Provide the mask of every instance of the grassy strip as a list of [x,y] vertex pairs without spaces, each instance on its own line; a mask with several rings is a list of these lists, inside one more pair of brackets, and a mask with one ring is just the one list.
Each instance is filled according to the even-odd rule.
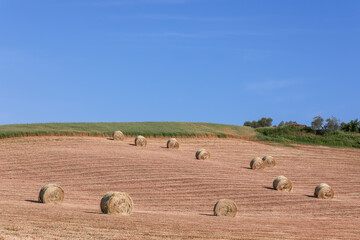
[[233,125],[206,123],[173,122],[134,122],[130,123],[122,122],[113,122],[111,123],[53,123],[31,124],[0,125],[0,138],[4,138],[22,136],[36,136],[51,135],[72,136],[77,135],[100,136],[112,136],[113,132],[120,129],[125,135],[131,136],[142,135],[148,137],[194,137],[205,136],[228,137],[249,137],[255,135],[254,130],[248,127]]
[[268,128],[259,128],[255,130],[259,133],[256,136],[257,139],[267,141],[271,141],[288,144],[291,143],[297,143],[310,144],[331,146],[344,147],[349,147],[360,148],[360,135],[341,131],[332,131],[325,133],[321,135],[317,134],[309,128],[300,127],[292,126],[284,126],[286,127]]

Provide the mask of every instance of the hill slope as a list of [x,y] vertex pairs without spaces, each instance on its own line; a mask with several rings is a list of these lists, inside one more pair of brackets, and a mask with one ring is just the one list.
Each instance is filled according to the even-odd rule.
[[28,124],[0,125],[0,138],[3,138],[19,136],[30,136],[53,135],[64,135],[68,136],[75,135],[104,136],[112,136],[113,132],[120,129],[125,135],[133,136],[138,135],[159,137],[184,136],[206,136],[229,137],[247,137],[255,135],[255,131],[248,127],[233,125],[206,123],[174,122],[115,122],[109,123],[52,123]]

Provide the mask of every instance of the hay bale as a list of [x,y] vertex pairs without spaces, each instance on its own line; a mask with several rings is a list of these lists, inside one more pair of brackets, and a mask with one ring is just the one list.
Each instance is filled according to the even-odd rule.
[[266,167],[273,167],[277,164],[276,163],[275,159],[271,156],[264,156],[262,160],[266,163]]
[[135,141],[135,145],[138,146],[142,147],[146,147],[147,143],[147,142],[146,138],[140,135],[136,137]]
[[196,153],[196,159],[203,160],[209,159],[210,158],[210,154],[209,151],[208,151],[204,149],[199,149]]
[[235,217],[238,210],[238,208],[236,204],[233,200],[226,199],[222,199],[218,201],[217,202],[214,206],[214,215],[216,216],[220,216]]
[[179,144],[177,140],[174,138],[172,138],[168,140],[167,143],[167,148],[172,149],[177,149],[179,148]]
[[261,158],[257,157],[255,157],[255,158],[251,160],[250,165],[251,168],[255,170],[260,170],[265,168],[266,164]]
[[127,193],[123,192],[109,192],[105,194],[101,200],[100,205],[101,211],[106,214],[118,214],[126,216],[131,215],[133,208],[133,202],[131,198]]
[[320,183],[322,184],[317,185],[314,193],[315,197],[323,199],[332,199],[334,196],[334,191],[332,187],[325,183]]
[[58,185],[53,183],[49,183],[42,187],[39,193],[38,200],[39,202],[44,203],[60,203],[63,201],[64,197],[64,190]]
[[115,131],[113,134],[113,140],[118,141],[123,141],[124,139],[124,134],[120,131]]
[[273,182],[273,187],[275,190],[282,191],[291,192],[293,187],[292,184],[292,182],[287,178],[283,176],[278,176]]

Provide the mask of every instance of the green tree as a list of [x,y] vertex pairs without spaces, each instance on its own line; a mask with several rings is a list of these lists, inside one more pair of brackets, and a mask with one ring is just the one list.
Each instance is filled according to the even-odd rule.
[[297,124],[297,122],[295,121],[287,121],[286,123],[285,121],[285,126],[287,126]]
[[347,123],[343,122],[342,122],[340,126],[341,130],[345,131],[349,131],[349,125]]
[[257,127],[271,127],[273,119],[272,118],[268,118],[265,117],[261,118],[261,119],[257,121]]
[[251,127],[251,122],[250,121],[246,121],[246,123],[245,121],[243,125],[246,126]]
[[258,127],[258,122],[254,120],[251,122],[251,127],[256,128]]
[[273,120],[272,118],[266,118],[265,123],[266,127],[271,127]]
[[341,130],[351,132],[356,132],[354,133],[360,132],[360,121],[357,119],[353,120],[352,120],[348,123],[342,122],[341,125]]
[[330,118],[326,119],[326,124],[324,125],[324,129],[327,131],[334,131],[340,129],[340,120],[336,118],[333,116]]
[[324,120],[321,116],[317,116],[312,119],[314,119],[311,124],[311,127],[315,130],[321,130],[323,127]]
[[359,123],[358,119],[354,119],[356,120],[351,120],[349,124],[349,131],[354,132],[360,132],[359,129],[360,131],[360,121]]
[[249,126],[253,128],[264,127],[271,127],[272,125],[273,119],[271,118],[266,118],[264,117],[262,118],[257,121],[253,120],[252,122],[248,121],[244,122],[244,126]]

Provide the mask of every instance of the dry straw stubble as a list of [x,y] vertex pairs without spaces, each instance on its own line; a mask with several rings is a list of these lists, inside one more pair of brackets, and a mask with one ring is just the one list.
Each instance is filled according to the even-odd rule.
[[53,183],[49,183],[42,187],[39,193],[38,200],[42,203],[61,203],[64,199],[64,190],[58,185]]
[[146,138],[140,135],[136,137],[135,140],[135,145],[138,146],[142,147],[146,147],[147,143],[147,142]]
[[113,134],[113,140],[118,141],[123,141],[124,139],[124,134],[120,131],[115,131]]
[[109,192],[105,194],[101,200],[100,205],[101,211],[106,214],[117,214],[126,216],[131,215],[133,208],[133,203],[132,199],[127,193],[123,192]]
[[264,169],[266,165],[264,161],[260,158],[259,157],[255,157],[255,158],[251,160],[250,165],[251,169],[258,170]]
[[217,202],[214,206],[214,210],[213,208],[214,214],[216,216],[220,216],[235,217],[237,213],[238,209],[238,208],[236,204],[233,200],[227,199],[222,199],[218,201]]
[[196,159],[203,160],[209,159],[210,158],[210,154],[209,151],[208,151],[204,149],[200,149],[196,152],[195,157],[196,155]]
[[167,148],[172,149],[178,149],[179,147],[179,142],[174,138],[172,138],[168,140],[167,143]]
[[317,185],[314,192],[314,196],[321,199],[332,199],[334,196],[334,191],[332,187],[325,183],[320,183],[322,184]]
[[293,187],[292,184],[292,182],[287,178],[283,176],[278,176],[278,177],[274,179],[273,183],[273,187],[275,190],[282,191],[291,192]]
[[275,159],[271,156],[264,156],[262,160],[263,160],[266,165],[266,167],[273,167],[277,164],[276,163]]

